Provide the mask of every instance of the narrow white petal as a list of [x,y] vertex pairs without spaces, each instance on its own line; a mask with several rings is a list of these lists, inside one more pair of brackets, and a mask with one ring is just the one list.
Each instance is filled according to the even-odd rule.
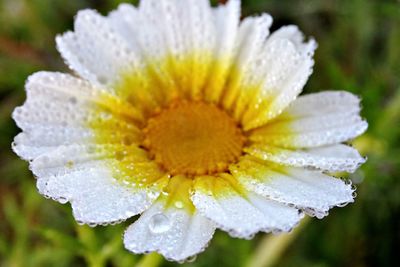
[[212,9],[209,0],[188,0],[186,1],[182,1],[178,3],[185,12],[183,14],[183,21],[181,21],[187,25],[183,25],[183,30],[188,34],[189,44],[194,51],[203,50],[213,50],[216,44],[216,32],[214,19],[212,15]]
[[248,106],[249,107],[243,117],[243,124],[246,129],[252,129],[263,125],[278,115],[299,95],[312,72],[312,68],[314,64],[313,57],[314,51],[317,46],[314,39],[304,43],[304,35],[294,26],[288,26],[280,29],[272,34],[268,39],[262,52],[255,61],[258,68],[261,72],[263,79],[260,90],[254,96]]
[[236,45],[235,40],[236,39],[239,26],[241,9],[240,2],[239,0],[230,0],[226,5],[222,5],[213,10],[214,14],[217,33],[217,44],[216,49],[217,57],[222,56],[228,55],[233,56],[232,54]]
[[[186,24],[181,22],[183,14],[181,9],[182,3],[179,5],[178,1],[174,0],[157,0],[146,0],[140,2],[139,11],[141,24],[144,28],[139,28],[136,37],[142,50],[147,56],[149,58],[161,58],[166,55],[171,54],[177,55],[182,54],[185,49],[185,45],[188,41],[184,39],[184,32],[182,28],[189,23],[185,20]],[[138,26],[129,26],[132,28]]]
[[349,146],[339,144],[330,146],[313,148],[301,150],[293,150],[275,147],[267,145],[256,144],[244,150],[251,155],[261,159],[270,161],[285,165],[297,167],[314,168],[332,172],[344,171],[353,173],[365,160],[358,152],[357,150]]
[[368,124],[359,115],[360,108],[358,98],[349,93],[339,92],[324,92],[300,97],[283,113],[273,121],[261,128],[254,131],[251,135],[250,139],[254,141],[287,148],[304,148],[331,145],[347,141],[352,139],[363,133],[367,128]]
[[[52,175],[66,174],[77,170],[93,168],[100,165],[109,166],[119,166],[118,163],[129,161],[130,164],[137,169],[135,173],[132,169],[133,177],[129,177],[130,180],[135,181],[139,181],[144,178],[153,179],[160,178],[164,175],[159,170],[157,164],[149,160],[146,152],[139,148],[132,146],[124,148],[125,157],[121,159],[116,155],[121,149],[119,145],[107,144],[75,144],[58,146],[50,151],[47,151],[34,159],[30,163],[30,168],[35,175],[41,177]],[[147,172],[140,173],[140,168],[145,168]]]
[[342,113],[356,114],[360,112],[360,99],[355,95],[351,93],[344,91],[324,91],[322,92],[304,95],[301,96],[292,103],[284,112],[279,118],[284,118],[286,114],[286,116],[295,116],[297,117],[314,116],[321,114]]
[[26,159],[32,159],[44,152],[49,151],[58,146],[78,143],[83,144],[92,143],[94,135],[87,125],[90,120],[104,121],[105,126],[107,123],[109,127],[104,127],[103,131],[117,134],[117,129],[126,129],[129,133],[134,134],[136,130],[134,125],[128,123],[120,116],[125,104],[125,110],[131,111],[123,115],[130,117],[134,114],[135,110],[130,106],[121,102],[118,110],[113,110],[109,108],[107,103],[101,103],[98,96],[105,93],[102,89],[91,86],[90,83],[78,78],[66,74],[46,72],[38,72],[29,77],[25,87],[27,92],[27,99],[23,106],[16,108],[13,113],[13,117],[17,124],[24,132],[18,135],[14,141],[13,147],[17,154]]
[[335,206],[342,206],[353,201],[353,190],[350,184],[346,184],[343,180],[331,177],[318,171],[313,171],[304,169],[273,164],[254,159],[246,158],[241,161],[238,165],[230,167],[232,174],[249,190],[283,203],[291,204],[306,211],[306,212],[319,218],[327,215],[329,209]]
[[169,260],[182,261],[201,252],[206,248],[214,233],[215,229],[215,224],[202,216],[196,211],[191,213],[184,209],[180,209],[173,207],[165,207],[163,202],[157,201],[153,206],[142,214],[140,218],[127,229],[124,236],[124,244],[126,248],[134,253],[145,253],[155,251],[161,254]]
[[75,128],[69,127],[69,128],[54,126],[31,125],[33,130],[27,132],[23,132],[19,134],[14,138],[14,142],[12,144],[13,151],[22,158],[26,160],[32,160],[37,157],[56,148],[61,145],[78,144],[92,143],[93,137],[93,133],[89,129],[83,128]]
[[102,165],[97,165],[90,168],[80,170],[62,175],[53,175],[42,177],[38,177],[37,184],[40,193],[62,203],[70,202],[72,206],[75,219],[79,222],[92,225],[112,223],[121,221],[140,213],[149,207],[154,199],[158,196],[159,192],[154,192],[150,193],[143,189],[124,186],[113,178],[109,170]]
[[297,209],[286,206],[285,205],[250,192],[239,192],[226,181],[221,178],[211,177],[208,179],[215,179],[207,189],[204,183],[205,177],[200,177],[196,179],[195,190],[192,200],[197,209],[208,218],[214,221],[220,229],[227,231],[232,237],[250,238],[259,231],[268,232],[290,231],[299,221],[302,216]]
[[221,5],[214,9],[213,13],[215,21],[216,33],[217,37],[214,55],[216,64],[213,64],[207,86],[205,88],[205,99],[212,102],[216,102],[220,101],[221,95],[229,75],[236,53],[236,47],[237,45],[236,40],[238,33],[240,20],[241,8],[239,0],[231,0],[225,5]]
[[231,69],[231,75],[228,81],[228,86],[229,90],[223,98],[222,101],[225,108],[232,111],[235,117],[239,118],[244,111],[245,105],[241,105],[241,103],[250,101],[248,99],[249,93],[246,89],[250,83],[259,83],[263,75],[256,71],[262,69],[258,65],[257,59],[262,51],[270,32],[269,29],[272,23],[272,17],[268,14],[263,14],[258,17],[250,17],[245,19],[241,22],[235,42],[236,44],[236,48],[234,52],[236,56],[233,63],[233,69]]
[[117,9],[112,11],[107,17],[107,21],[108,20],[112,28],[126,40],[126,44],[134,51],[140,55],[141,49],[139,35],[141,30],[145,30],[146,25],[142,25],[141,20],[140,14],[137,8],[130,4],[124,3],[119,5]]
[[140,56],[134,53],[130,46],[118,33],[114,31],[109,22],[99,14],[92,10],[83,10],[78,13],[75,22],[75,32],[68,32],[63,35],[56,38],[58,48],[63,57],[71,68],[81,76],[96,84],[111,85],[117,81],[121,76],[120,75],[132,69],[141,67],[142,63]]

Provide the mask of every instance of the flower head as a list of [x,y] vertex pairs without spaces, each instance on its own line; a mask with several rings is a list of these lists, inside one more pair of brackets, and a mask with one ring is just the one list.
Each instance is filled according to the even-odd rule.
[[363,133],[368,125],[359,115],[359,99],[350,93],[335,91],[322,92],[298,97],[312,71],[315,40],[306,41],[296,26],[286,26],[270,34],[271,17],[267,14],[240,20],[240,0],[231,0],[225,5],[213,9],[207,0],[142,0],[138,8],[125,3],[105,17],[91,10],[79,11],[75,21],[75,30],[57,37],[57,46],[66,62],[77,75],[48,72],[39,72],[29,77],[26,85],[27,99],[23,106],[16,108],[13,117],[22,131],[15,139],[13,149],[22,158],[30,161],[31,170],[37,178],[39,193],[63,203],[70,202],[77,222],[93,225],[119,222],[141,213],[141,217],[125,231],[124,242],[127,249],[135,253],[156,251],[170,259],[180,261],[203,251],[217,227],[236,237],[249,238],[258,232],[273,232],[290,231],[305,214],[323,218],[331,207],[353,202],[353,190],[351,185],[328,174],[339,171],[353,172],[365,161],[355,149],[343,143]]

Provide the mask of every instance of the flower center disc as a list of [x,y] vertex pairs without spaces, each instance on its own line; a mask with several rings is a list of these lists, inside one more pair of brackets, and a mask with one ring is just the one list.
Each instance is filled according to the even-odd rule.
[[215,105],[202,102],[178,101],[172,104],[150,119],[144,131],[144,140],[143,145],[149,152],[152,158],[172,175],[182,174],[191,176],[209,174],[226,171],[230,164],[237,161],[242,152],[242,148],[245,141],[244,135],[233,119],[226,113]]

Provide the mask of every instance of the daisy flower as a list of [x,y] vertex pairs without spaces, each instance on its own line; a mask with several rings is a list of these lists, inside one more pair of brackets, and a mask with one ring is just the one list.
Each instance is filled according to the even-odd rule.
[[270,34],[272,19],[267,13],[240,21],[240,0],[231,0],[226,4],[213,8],[207,0],[142,0],[138,8],[124,3],[105,17],[92,10],[84,10],[77,13],[73,32],[68,32],[56,38],[58,50],[75,75],[51,72],[38,72],[29,77],[26,84],[27,101],[15,110],[12,116],[23,132],[15,137],[13,148],[18,155],[29,162],[40,193],[61,203],[70,202],[76,222],[92,226],[119,223],[135,215],[142,214],[124,233],[124,246],[134,253],[158,252],[169,260],[182,261],[204,250],[217,227],[234,237],[250,238],[258,232],[287,232],[297,225],[305,213],[320,218],[327,215],[330,208],[352,202],[354,190],[350,184],[329,174],[336,172],[354,172],[365,160],[355,149],[343,143],[363,133],[368,125],[360,116],[360,99],[348,92],[328,91],[298,97],[312,71],[316,41],[306,39],[296,26],[286,26]]

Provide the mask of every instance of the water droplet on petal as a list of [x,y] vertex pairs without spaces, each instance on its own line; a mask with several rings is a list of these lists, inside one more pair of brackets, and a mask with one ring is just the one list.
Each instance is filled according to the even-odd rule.
[[153,215],[150,219],[149,228],[151,232],[156,234],[163,233],[169,230],[171,226],[171,222],[169,218],[165,215],[160,213]]
[[192,256],[186,259],[187,264],[188,263],[191,263],[195,261],[197,257],[197,255],[193,255],[195,256]]
[[91,222],[87,224],[89,225],[87,226],[94,228],[92,227],[96,227],[98,224],[93,222]]
[[181,209],[183,208],[183,202],[181,201],[176,201],[174,205],[175,205],[176,208]]
[[[157,191],[153,190],[150,189],[147,193],[148,198],[153,199],[155,199],[159,195]],[[139,187],[141,187],[143,186],[139,184]]]
[[68,199],[64,197],[60,197],[57,199],[59,203],[64,204],[66,204],[68,201]]

